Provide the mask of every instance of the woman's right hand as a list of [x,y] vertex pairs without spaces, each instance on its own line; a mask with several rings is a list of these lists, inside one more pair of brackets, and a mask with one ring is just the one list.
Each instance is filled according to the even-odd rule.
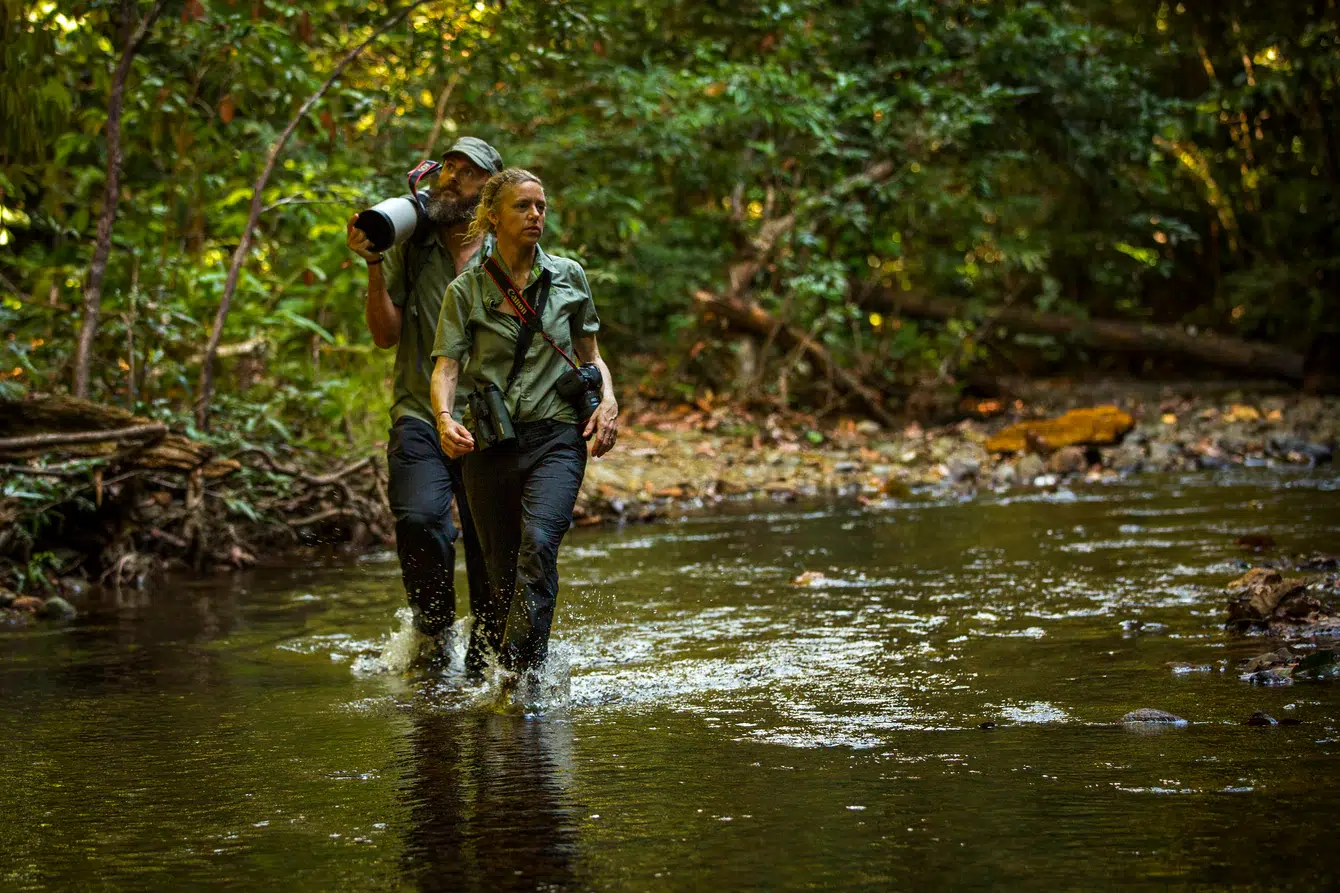
[[473,437],[467,428],[444,412],[437,417],[437,427],[441,447],[444,453],[451,459],[455,459],[473,450],[475,445]]
[[347,226],[347,246],[355,253],[366,261],[377,263],[382,259],[382,254],[372,249],[370,240],[364,232],[354,225],[358,215],[350,216]]

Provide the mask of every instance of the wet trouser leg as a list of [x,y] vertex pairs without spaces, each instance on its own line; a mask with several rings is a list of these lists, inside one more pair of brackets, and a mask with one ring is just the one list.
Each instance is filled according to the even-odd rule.
[[[449,460],[441,450],[435,429],[423,420],[407,417],[399,419],[392,427],[388,446],[389,502],[396,524],[397,549],[409,603],[414,611],[416,627],[432,636],[451,626],[455,616],[454,562],[457,532],[451,518],[452,495],[463,493],[459,463]],[[488,601],[487,577],[482,553],[465,500],[459,500],[471,603]]]
[[587,453],[577,425],[558,422],[541,422],[517,425],[517,442],[466,455],[465,484],[490,572],[493,600],[489,615],[491,645],[497,647],[504,668],[529,671],[545,660],[558,592],[557,556],[559,544],[571,525],[572,512],[585,470]]

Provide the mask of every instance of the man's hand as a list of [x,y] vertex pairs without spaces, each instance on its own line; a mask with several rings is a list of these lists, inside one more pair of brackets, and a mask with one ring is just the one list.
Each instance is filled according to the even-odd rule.
[[593,431],[595,436],[591,441],[591,454],[598,459],[614,446],[618,433],[618,402],[612,397],[607,396],[600,403],[588,421],[583,432],[583,438],[591,438]]
[[370,241],[365,233],[354,225],[358,215],[350,216],[347,226],[347,245],[355,253],[366,261],[376,262],[381,260],[382,255],[372,249]]
[[475,445],[473,437],[467,428],[457,422],[448,414],[444,412],[437,416],[437,427],[441,447],[444,453],[451,459],[455,459],[473,450]]

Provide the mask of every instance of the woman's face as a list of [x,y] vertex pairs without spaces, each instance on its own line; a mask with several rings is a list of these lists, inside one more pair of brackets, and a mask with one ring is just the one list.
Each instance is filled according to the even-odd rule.
[[537,245],[543,232],[546,210],[545,194],[542,186],[534,182],[525,182],[504,188],[496,213],[490,214],[490,221],[494,224],[499,242],[524,247]]

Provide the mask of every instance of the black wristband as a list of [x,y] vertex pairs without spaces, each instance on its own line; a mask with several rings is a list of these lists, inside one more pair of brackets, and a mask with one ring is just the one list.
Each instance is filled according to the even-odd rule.
[[383,259],[382,257],[379,257],[375,260],[365,260],[366,265],[369,266],[377,265],[381,264]]

